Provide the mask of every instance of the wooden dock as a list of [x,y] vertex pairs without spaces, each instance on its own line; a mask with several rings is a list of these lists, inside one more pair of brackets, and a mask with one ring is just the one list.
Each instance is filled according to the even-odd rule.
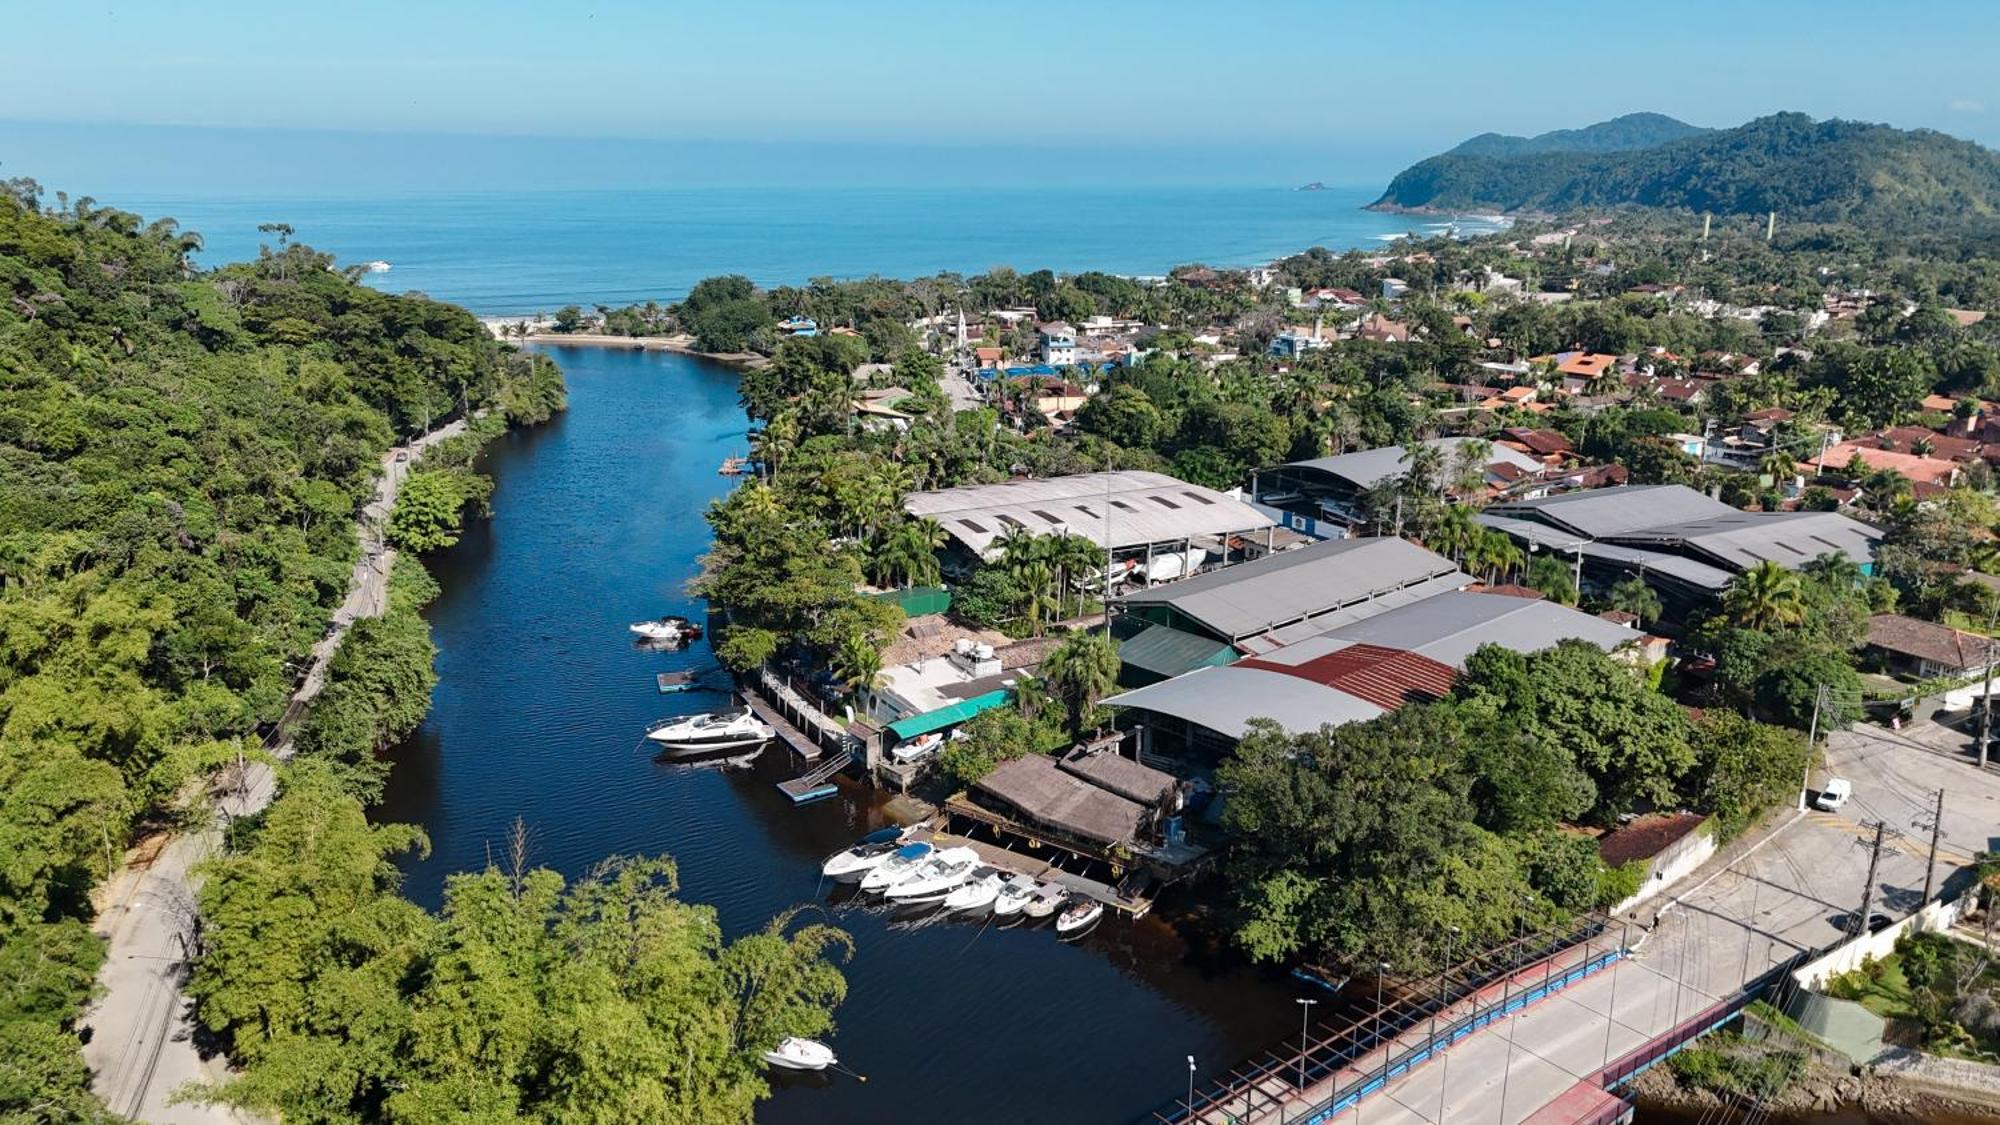
[[1137,919],[1145,917],[1154,905],[1150,898],[1138,895],[1123,895],[1112,885],[1057,869],[1053,862],[1022,854],[1000,846],[944,832],[933,832],[929,838],[936,847],[966,847],[978,852],[982,863],[1008,872],[1062,885],[1074,895],[1090,898]]
[[746,686],[741,693],[747,706],[763,721],[773,728],[779,740],[804,759],[809,761],[818,759],[822,752],[820,745],[812,738],[796,727],[776,708],[769,703],[754,689]]

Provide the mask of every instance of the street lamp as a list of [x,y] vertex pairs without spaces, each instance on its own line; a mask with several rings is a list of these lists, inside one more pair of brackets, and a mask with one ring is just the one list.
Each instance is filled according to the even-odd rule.
[[1301,1006],[1301,1052],[1299,1058],[1299,1074],[1298,1087],[1302,1093],[1306,1087],[1306,1055],[1309,1048],[1309,1022],[1310,1010],[1318,1001],[1314,999],[1300,998],[1295,1001]]
[[1194,1115],[1193,1098],[1194,1079],[1196,1066],[1194,1057],[1190,1053],[1187,1057],[1188,1071],[1188,1087],[1187,1102],[1189,1118],[1191,1121]]
[[1385,1024],[1382,998],[1383,978],[1390,968],[1387,962],[1378,962],[1376,1001],[1377,1031],[1376,1040],[1384,1055],[1382,1066],[1384,1087],[1386,1087],[1391,1055],[1390,1047],[1385,1040]]
[[[1440,1008],[1449,1001],[1444,999],[1448,994],[1445,986],[1448,984],[1452,963],[1452,943],[1461,933],[1460,927],[1454,926],[1449,929],[1444,970],[1440,982]],[[1436,1120],[1440,1125],[1444,1124],[1446,1110],[1446,1097],[1448,1090],[1448,1070],[1449,1056],[1447,1051],[1441,1057],[1439,1113]],[[1433,1016],[1433,1029],[1432,1050],[1437,1050],[1435,1039],[1436,1014]],[[1476,1015],[1478,997],[1474,995],[1474,1010]]]

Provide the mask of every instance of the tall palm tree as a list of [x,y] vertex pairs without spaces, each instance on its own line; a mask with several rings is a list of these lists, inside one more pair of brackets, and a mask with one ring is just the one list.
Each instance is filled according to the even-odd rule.
[[1834,590],[1847,591],[1861,585],[1865,577],[1862,566],[1841,552],[1828,551],[1817,556],[1803,565],[1802,571]]
[[1797,468],[1794,458],[1782,448],[1772,448],[1760,458],[1759,465],[1760,471],[1769,478],[1772,486],[1777,487],[1797,474]]
[[1630,613],[1639,618],[1642,624],[1650,624],[1659,618],[1663,607],[1658,595],[1640,578],[1633,575],[1620,579],[1611,587],[1607,599],[1610,608]]
[[831,668],[837,680],[853,694],[875,686],[882,670],[881,651],[865,633],[857,631],[844,637],[831,655]]
[[1451,485],[1459,496],[1469,496],[1478,491],[1485,481],[1487,468],[1492,459],[1493,442],[1481,438],[1467,437],[1459,442],[1454,449],[1451,464]]
[[1115,687],[1120,666],[1117,645],[1107,633],[1100,631],[1071,633],[1045,660],[1040,670],[1042,677],[1068,708],[1072,733],[1080,733],[1082,726],[1103,698]]
[[1739,574],[1724,592],[1722,604],[1730,619],[1743,628],[1762,630],[1773,626],[1795,624],[1804,619],[1807,609],[1798,575],[1767,559]]
[[1473,541],[1483,529],[1476,521],[1473,511],[1467,506],[1460,504],[1447,507],[1430,532],[1430,546],[1462,565]]
[[1497,584],[1508,574],[1522,565],[1526,557],[1518,545],[1504,533],[1491,529],[1482,529],[1468,547],[1463,565],[1475,574],[1483,574],[1487,582]]

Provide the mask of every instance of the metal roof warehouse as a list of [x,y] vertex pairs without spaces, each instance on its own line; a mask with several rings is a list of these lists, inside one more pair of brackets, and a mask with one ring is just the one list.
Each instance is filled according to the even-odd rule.
[[1082,536],[1102,547],[1124,549],[1269,528],[1271,520],[1246,503],[1229,495],[1151,471],[1117,471],[969,486],[909,494],[904,507],[910,516],[936,519],[948,534],[982,558],[1011,529],[1039,535],[1065,533]]

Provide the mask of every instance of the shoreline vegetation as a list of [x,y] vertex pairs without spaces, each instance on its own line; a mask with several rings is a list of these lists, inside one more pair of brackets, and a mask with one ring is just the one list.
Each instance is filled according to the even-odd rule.
[[[470,432],[437,442],[415,461],[382,533],[408,556],[450,545],[490,489],[470,468],[480,446],[512,426],[535,425],[566,406],[561,372],[551,360],[498,343],[462,308],[373,290],[274,223],[258,259],[198,272],[189,259],[199,237],[85,199],[45,204],[33,180],[0,184],[0,424],[0,710],[0,841],[9,856],[0,886],[0,1114],[95,1121],[105,1115],[80,1052],[79,1021],[105,953],[92,929],[92,890],[140,834],[162,841],[211,819],[239,761],[268,761],[258,743],[279,729],[302,657],[325,633],[360,553],[353,527],[393,444],[462,416]],[[391,857],[423,842],[414,830],[366,821],[391,764],[382,754],[428,710],[434,648],[420,610],[437,588],[414,556],[387,568],[382,615],[360,614],[332,655],[325,688],[305,711],[269,806],[233,821],[194,901],[152,911],[132,924],[176,928],[200,1043],[235,1065],[219,1084],[158,1091],[145,1051],[111,1062],[139,1073],[96,1076],[130,1093],[130,1110],[184,1098],[325,1123],[454,1114],[484,1118],[585,1113],[624,1119],[742,1120],[767,1089],[757,1054],[788,1034],[822,1034],[842,994],[843,933],[787,915],[727,944],[711,909],[679,901],[671,859],[629,857],[575,883],[527,866],[524,853],[455,879],[435,916],[399,897]]]

